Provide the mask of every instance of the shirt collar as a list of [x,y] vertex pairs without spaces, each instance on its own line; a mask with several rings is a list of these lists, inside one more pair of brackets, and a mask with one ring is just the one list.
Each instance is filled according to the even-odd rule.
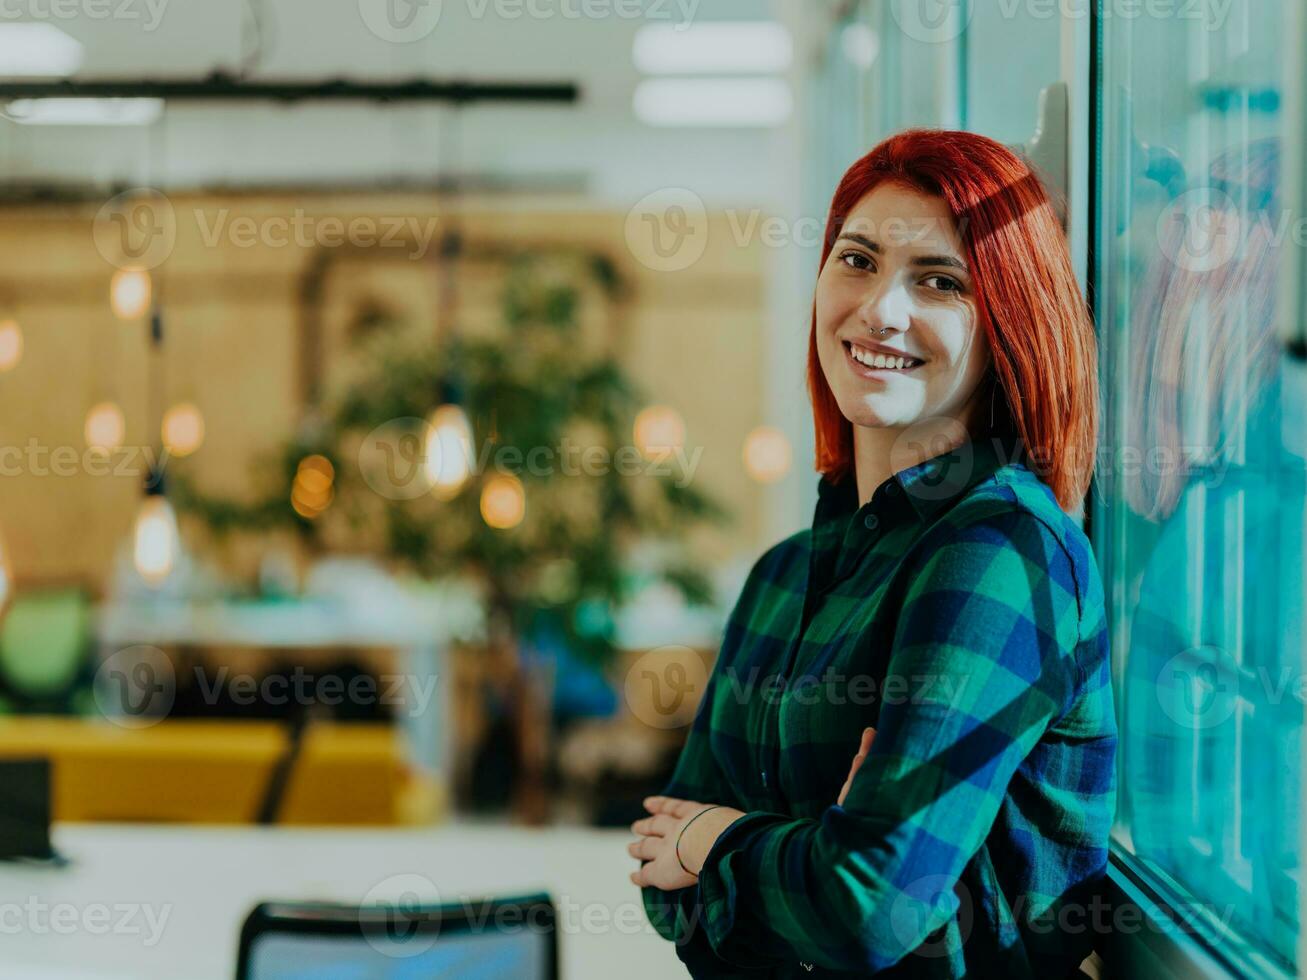
[[[894,474],[876,489],[870,502],[870,506],[883,507],[886,500],[906,501],[920,519],[927,520],[1008,463],[1026,461],[1025,447],[1018,437],[1003,438],[986,436],[976,440],[971,440]],[[851,466],[837,484],[824,474],[819,479],[817,504],[814,516],[814,529],[859,510],[856,474]]]

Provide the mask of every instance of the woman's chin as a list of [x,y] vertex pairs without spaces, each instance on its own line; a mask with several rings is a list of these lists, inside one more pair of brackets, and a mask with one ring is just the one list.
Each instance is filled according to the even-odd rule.
[[883,404],[880,400],[869,399],[860,401],[844,413],[853,425],[869,428],[901,427],[911,423],[912,419],[907,417],[900,406]]

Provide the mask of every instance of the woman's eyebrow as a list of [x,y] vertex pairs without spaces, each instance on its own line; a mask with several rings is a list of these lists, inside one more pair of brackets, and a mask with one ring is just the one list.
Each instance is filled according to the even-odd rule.
[[871,251],[878,253],[882,251],[881,245],[865,235],[855,232],[845,232],[840,235],[838,240],[846,239],[862,245]]
[[920,266],[942,266],[955,268],[965,273],[968,272],[966,265],[955,257],[947,255],[930,255],[914,257],[909,264]]
[[[909,261],[912,266],[942,266],[955,268],[965,273],[969,273],[965,263],[950,255],[927,255],[914,257]],[[879,243],[863,234],[855,232],[847,232],[841,234],[837,240],[847,239],[863,246],[874,253],[880,253],[884,250]]]

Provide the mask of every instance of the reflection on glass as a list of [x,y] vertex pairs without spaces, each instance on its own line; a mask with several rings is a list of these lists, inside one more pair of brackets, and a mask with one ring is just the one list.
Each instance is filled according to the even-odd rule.
[[1244,953],[1293,967],[1297,927],[1299,744],[1304,713],[1302,593],[1304,474],[1301,395],[1285,380],[1273,306],[1286,218],[1279,204],[1280,158],[1278,99],[1266,97],[1278,77],[1277,8],[1248,18],[1249,2],[1237,2],[1221,33],[1179,21],[1104,24],[1104,102],[1100,162],[1099,319],[1107,384],[1105,441],[1094,535],[1109,582],[1122,738],[1117,842],[1182,894],[1178,897],[1229,928]]

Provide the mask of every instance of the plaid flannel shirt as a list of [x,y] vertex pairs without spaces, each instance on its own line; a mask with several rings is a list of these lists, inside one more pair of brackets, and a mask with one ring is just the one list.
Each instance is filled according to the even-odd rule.
[[[720,652],[666,795],[728,805],[746,812],[723,832],[709,853],[696,885],[673,891],[643,888],[645,912],[695,977],[879,976],[1045,978],[1072,974],[1093,945],[1115,798],[1116,721],[1110,681],[1108,634],[1100,575],[1087,536],[1024,462],[1022,446],[978,439],[892,476],[860,507],[852,471],[838,485],[821,476],[813,526],[774,545],[754,565],[725,627]],[[865,727],[876,727],[875,741],[842,806],[836,801]]]

